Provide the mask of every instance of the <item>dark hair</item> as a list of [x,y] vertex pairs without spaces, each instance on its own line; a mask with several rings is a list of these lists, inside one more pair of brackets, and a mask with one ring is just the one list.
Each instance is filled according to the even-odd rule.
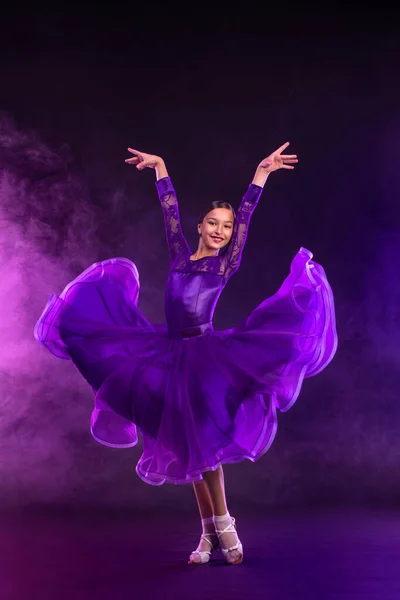
[[236,216],[235,212],[233,208],[229,203],[220,201],[214,201],[209,205],[207,209],[203,211],[199,217],[198,224],[201,224],[208,213],[215,209],[220,209],[218,208],[226,209],[230,210],[232,213],[235,220]]

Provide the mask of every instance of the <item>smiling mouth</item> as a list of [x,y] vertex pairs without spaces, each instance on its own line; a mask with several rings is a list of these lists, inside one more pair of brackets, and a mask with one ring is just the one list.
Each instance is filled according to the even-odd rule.
[[223,241],[223,238],[221,238],[212,236],[210,237],[214,240],[212,241],[219,242]]

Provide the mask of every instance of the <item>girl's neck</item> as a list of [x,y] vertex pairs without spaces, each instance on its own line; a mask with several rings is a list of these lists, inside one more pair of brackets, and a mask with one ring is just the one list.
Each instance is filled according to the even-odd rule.
[[215,249],[206,247],[204,244],[199,243],[198,249],[197,249],[195,253],[190,256],[191,261],[192,260],[198,260],[202,258],[208,257],[217,256],[219,252],[219,249]]

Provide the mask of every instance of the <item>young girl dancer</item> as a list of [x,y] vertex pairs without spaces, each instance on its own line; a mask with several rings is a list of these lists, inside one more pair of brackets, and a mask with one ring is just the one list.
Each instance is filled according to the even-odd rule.
[[219,545],[228,564],[240,564],[243,557],[243,549],[226,502],[222,464],[248,459],[255,462],[268,450],[276,433],[277,421],[276,409],[287,411],[297,399],[303,379],[317,374],[333,359],[337,344],[332,292],[322,267],[311,260],[312,254],[302,247],[292,261],[290,273],[277,293],[263,302],[237,328],[221,331],[213,331],[212,320],[217,301],[228,280],[239,267],[250,220],[268,176],[278,169],[294,169],[297,155],[284,155],[287,142],[261,162],[236,214],[229,203],[213,202],[198,223],[199,242],[196,252],[191,252],[181,229],[176,195],[163,160],[159,157],[129,148],[132,157],[125,160],[139,169],[155,169],[171,263],[165,298],[166,325],[151,325],[138,309],[139,276],[135,265],[129,259],[117,258],[94,264],[69,284],[59,296],[52,295],[35,328],[35,337],[57,357],[72,360],[96,395],[90,432],[98,442],[115,447],[129,447],[137,444],[137,429],[143,437],[143,452],[136,467],[137,475],[151,485],[193,483],[203,527],[199,545],[190,556],[189,564],[205,564]]

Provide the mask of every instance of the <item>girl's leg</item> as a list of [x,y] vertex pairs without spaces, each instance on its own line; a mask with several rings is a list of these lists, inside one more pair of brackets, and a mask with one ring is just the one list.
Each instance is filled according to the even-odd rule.
[[[222,531],[228,528],[230,530],[220,536],[221,547],[226,550],[239,544],[239,540],[228,511],[226,500],[223,468],[221,466],[215,471],[208,471],[203,473],[203,478],[207,485],[214,510],[214,523],[217,530]],[[235,550],[229,551],[226,556],[228,563],[237,563],[241,562],[242,554],[242,548]]]
[[222,466],[219,466],[217,470],[213,471],[208,471],[203,473],[203,479],[207,486],[210,497],[214,510],[214,515],[219,516],[225,515],[228,511],[226,500],[225,489],[224,475]]
[[198,506],[201,519],[205,519],[213,517],[214,513],[213,506],[210,494],[207,485],[204,480],[202,480],[193,484],[194,491],[196,498]]
[[209,561],[209,556],[206,554],[201,554],[210,552],[212,548],[218,546],[218,540],[215,532],[215,528],[213,518],[214,512],[211,497],[207,485],[204,480],[193,484],[193,487],[197,502],[202,523],[202,536],[196,550],[190,555],[189,562],[191,564],[201,564]]

